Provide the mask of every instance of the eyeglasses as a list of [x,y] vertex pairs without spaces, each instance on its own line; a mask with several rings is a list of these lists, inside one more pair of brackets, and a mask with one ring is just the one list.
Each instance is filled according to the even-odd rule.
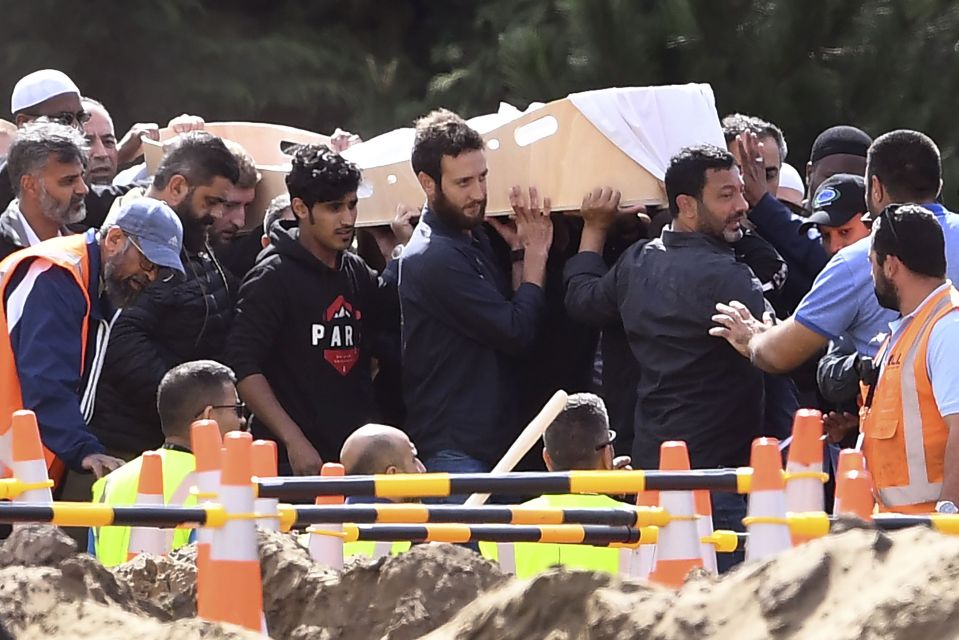
[[607,440],[595,446],[595,450],[600,451],[606,447],[612,445],[616,438],[616,431],[609,429],[608,434]]
[[128,235],[127,238],[139,254],[140,267],[144,272],[149,273],[157,272],[157,279],[163,282],[167,282],[171,280],[175,274],[174,270],[164,267],[160,267],[150,260],[133,236]]
[[59,123],[68,126],[75,126],[82,125],[88,122],[91,117],[91,113],[83,110],[76,112],[65,111],[52,114],[37,114],[27,113],[26,115],[37,118],[45,118],[50,121]]
[[238,418],[243,418],[245,414],[246,405],[243,401],[239,401],[233,404],[217,405],[210,405],[210,409],[232,409],[235,413]]

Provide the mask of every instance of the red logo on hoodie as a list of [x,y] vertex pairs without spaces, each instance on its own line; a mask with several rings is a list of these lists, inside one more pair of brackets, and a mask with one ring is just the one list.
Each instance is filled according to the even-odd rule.
[[347,376],[358,360],[359,356],[359,350],[356,345],[358,334],[358,327],[355,321],[359,321],[362,313],[356,309],[340,295],[334,301],[327,309],[324,317],[325,323],[320,327],[314,326],[314,335],[316,339],[318,328],[321,339],[327,338],[324,350],[324,358],[343,376]]

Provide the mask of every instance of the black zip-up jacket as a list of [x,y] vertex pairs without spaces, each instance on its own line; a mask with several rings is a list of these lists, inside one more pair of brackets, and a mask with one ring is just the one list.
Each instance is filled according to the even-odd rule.
[[184,362],[200,359],[222,360],[226,336],[232,320],[236,286],[232,276],[215,260],[208,248],[195,255],[182,254],[186,275],[169,282],[154,282],[128,307],[124,309],[112,326],[91,429],[108,448],[133,453],[157,448],[164,442],[156,406],[156,395],[159,382],[169,369]]
[[[280,404],[316,449],[325,462],[338,460],[342,443],[351,432],[376,417],[371,368],[374,343],[383,327],[399,322],[395,290],[377,276],[360,257],[346,251],[341,255],[338,269],[330,269],[298,243],[299,230],[283,222],[271,232],[273,245],[264,251],[241,285],[235,320],[227,344],[227,361],[240,380],[257,373],[265,376]],[[254,418],[252,429],[257,437],[277,439],[267,426]],[[287,460],[281,445],[281,463]]]

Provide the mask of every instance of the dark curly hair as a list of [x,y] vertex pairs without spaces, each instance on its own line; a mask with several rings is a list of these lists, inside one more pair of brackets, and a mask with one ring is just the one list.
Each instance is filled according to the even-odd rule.
[[319,202],[327,202],[342,199],[346,194],[357,191],[361,178],[361,173],[356,165],[324,146],[316,145],[302,145],[294,149],[291,172],[284,179],[291,199],[300,198],[309,209]]

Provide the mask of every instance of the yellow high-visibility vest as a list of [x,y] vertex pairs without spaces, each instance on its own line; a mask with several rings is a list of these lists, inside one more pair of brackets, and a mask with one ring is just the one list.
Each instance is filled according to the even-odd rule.
[[[513,572],[517,578],[529,578],[557,565],[572,569],[579,569],[610,573],[614,575],[619,574],[624,553],[631,550],[587,545],[559,544],[526,542],[510,543],[479,542],[480,551],[483,556],[491,560],[498,561],[504,570]],[[626,504],[615,500],[605,495],[583,494],[561,494],[557,495],[545,495],[527,502],[522,506],[565,508],[631,508]]]
[[[162,458],[164,505],[196,506],[196,497],[190,491],[196,464],[194,454],[182,451],[162,448],[156,451]],[[142,457],[138,457],[96,481],[93,487],[93,502],[116,506],[134,505],[136,500]],[[110,567],[126,562],[131,532],[131,527],[107,526],[92,528],[93,542],[96,556],[104,566]],[[171,529],[172,539],[170,551],[189,544],[191,529]]]

